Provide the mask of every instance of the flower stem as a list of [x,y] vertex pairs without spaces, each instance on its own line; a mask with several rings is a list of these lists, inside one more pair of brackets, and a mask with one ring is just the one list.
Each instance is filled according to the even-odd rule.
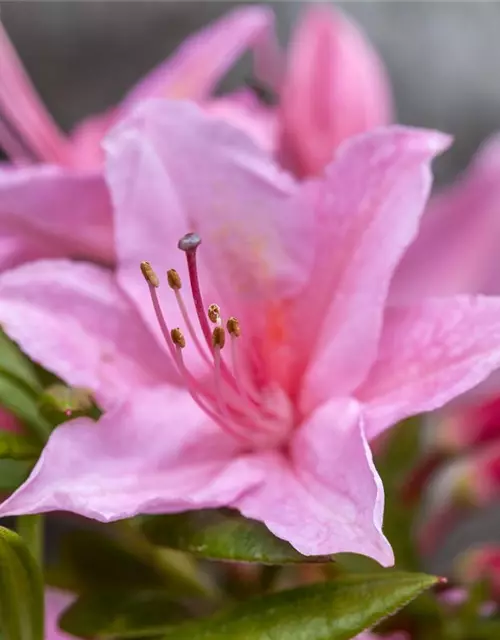
[[16,526],[17,532],[23,539],[40,568],[44,567],[43,566],[44,528],[44,521],[42,515],[26,515],[22,516],[18,516],[16,520]]

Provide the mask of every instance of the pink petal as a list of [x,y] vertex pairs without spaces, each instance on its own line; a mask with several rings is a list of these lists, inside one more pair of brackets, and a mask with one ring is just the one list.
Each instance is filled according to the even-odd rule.
[[217,116],[234,125],[245,132],[259,146],[271,155],[275,155],[277,142],[277,122],[276,113],[274,109],[263,104],[251,90],[240,90],[225,97],[214,99],[204,107],[208,112]]
[[458,296],[448,298],[431,298],[412,305],[389,308],[386,314],[377,360],[367,378],[356,392],[356,396],[367,405],[367,433],[370,440],[384,429],[405,417],[438,408],[453,398],[478,384],[500,365],[500,298]]
[[21,488],[0,507],[0,515],[26,514],[58,510],[69,511],[101,521],[109,521],[133,516],[139,513],[163,513],[184,511],[192,508],[213,507],[230,504],[246,491],[262,480],[261,470],[254,467],[249,459],[239,455],[235,444],[217,427],[210,424],[188,394],[170,386],[138,390],[120,406],[104,415],[97,424],[86,418],[78,419],[58,427],[51,436],[31,476]]
[[0,271],[30,260],[47,257],[62,257],[87,258],[109,264],[114,260],[112,225],[109,197],[101,172],[76,172],[68,169],[46,165],[22,168],[0,168]]
[[101,168],[104,161],[104,152],[101,145],[103,139],[111,127],[115,124],[117,117],[117,113],[115,109],[111,109],[101,114],[89,117],[80,122],[71,132],[71,165],[76,168],[83,169]]
[[387,77],[379,57],[358,27],[338,11],[324,5],[309,8],[295,33],[289,53],[288,68],[282,91],[282,109],[283,125],[282,138],[284,161],[292,167],[299,176],[318,175],[331,160],[337,146],[344,140],[354,135],[387,123],[391,120],[391,95]]
[[73,595],[56,589],[48,589],[45,593],[45,640],[71,640],[75,637],[61,631],[58,626],[58,619],[62,613],[75,599]]
[[[172,266],[179,271],[184,282],[188,282],[184,254],[177,249],[177,239],[190,231],[197,231],[204,241],[200,249],[202,286],[209,302],[225,303],[224,315],[237,315],[243,323],[248,315],[247,327],[259,317],[256,307],[290,294],[298,289],[307,275],[312,258],[312,223],[295,199],[296,185],[290,176],[281,172],[266,154],[242,132],[217,118],[208,115],[192,104],[172,101],[149,103],[138,109],[133,117],[117,128],[106,143],[108,153],[107,174],[116,213],[116,232],[120,282],[139,304],[142,313],[148,314],[147,290],[138,269],[140,260],[149,259],[160,274]],[[175,308],[170,308],[174,327],[178,316]],[[166,297],[172,299],[172,294],[167,288]]]
[[2,125],[0,129],[0,142],[13,160],[63,163],[67,160],[69,152],[69,145],[40,100],[24,69],[20,60],[0,22],[0,121]]
[[236,505],[244,515],[263,521],[274,534],[288,541],[299,551],[308,555],[354,552],[371,556],[384,565],[391,565],[394,560],[391,548],[381,531],[384,499],[382,485],[373,463],[370,450],[365,438],[358,405],[355,401],[339,399],[331,402],[317,410],[304,425],[299,428],[290,448],[290,460],[277,453],[262,454],[261,463],[265,473],[266,482],[239,498]]
[[466,172],[450,187],[443,190],[431,200],[422,223],[422,227],[416,240],[410,248],[401,264],[392,287],[393,297],[396,301],[409,300],[427,295],[445,295],[470,292],[493,294],[500,293],[500,281],[498,277],[498,262],[497,239],[499,230],[500,182],[500,135],[496,135],[484,145]]
[[315,211],[317,232],[315,265],[309,291],[303,295],[301,310],[302,323],[306,317],[310,340],[310,368],[306,375],[303,401],[306,407],[330,396],[334,390],[336,395],[348,394],[365,376],[375,357],[390,280],[401,256],[416,234],[420,217],[431,185],[430,161],[449,144],[449,137],[436,132],[400,127],[393,127],[356,137],[342,146],[334,163],[327,169],[325,182],[318,182]]
[[[273,12],[264,7],[250,6],[235,9],[193,36],[187,39],[171,57],[147,75],[129,94],[122,105],[123,109],[128,109],[147,97],[164,97],[174,99],[184,99],[201,100],[208,97],[218,82],[236,61],[248,48],[268,45],[273,36],[272,32],[274,19]],[[274,60],[269,60],[269,64],[274,64]]]
[[29,356],[70,384],[94,389],[98,401],[107,406],[119,399],[137,384],[151,384],[167,378],[173,379],[173,366],[167,356],[161,352],[131,304],[115,283],[112,273],[96,266],[60,260],[32,262],[0,276],[0,323],[8,335],[14,339]]

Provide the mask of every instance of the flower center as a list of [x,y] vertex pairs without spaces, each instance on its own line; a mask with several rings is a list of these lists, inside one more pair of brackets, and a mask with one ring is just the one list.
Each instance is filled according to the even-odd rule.
[[[189,233],[179,240],[178,248],[185,253],[192,297],[197,318],[198,330],[190,317],[181,292],[182,286],[181,278],[174,268],[167,272],[168,285],[174,294],[190,340],[203,359],[210,374],[208,381],[196,378],[186,367],[183,351],[187,343],[185,335],[179,327],[170,329],[161,307],[157,292],[161,282],[149,262],[141,262],[141,271],[148,285],[156,317],[170,354],[186,387],[197,404],[221,429],[245,445],[259,448],[280,446],[286,439],[293,425],[293,410],[287,395],[278,388],[258,388],[254,383],[240,346],[241,328],[237,318],[231,317],[225,322],[218,304],[204,305],[198,274],[197,261],[197,250],[202,240],[196,233]],[[229,350],[228,363],[223,355]],[[198,335],[200,329],[202,336]]]

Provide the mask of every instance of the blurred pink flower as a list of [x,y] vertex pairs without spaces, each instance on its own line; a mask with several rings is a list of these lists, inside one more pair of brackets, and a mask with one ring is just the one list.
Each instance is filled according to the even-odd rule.
[[[38,98],[5,33],[0,30],[0,142],[17,166],[4,166],[0,171],[0,270],[34,259],[48,257],[66,257],[83,258],[107,265],[115,264],[110,197],[103,181],[101,140],[110,127],[132,110],[140,101],[150,98],[190,99],[244,129],[264,148],[279,157],[286,167],[302,176],[320,173],[331,159],[338,144],[350,136],[387,122],[391,112],[390,92],[383,68],[372,48],[355,26],[340,13],[324,7],[315,7],[308,10],[293,39],[285,69],[272,32],[273,16],[269,9],[261,7],[238,8],[187,40],[171,58],[154,70],[133,89],[119,106],[104,114],[85,120],[67,137],[60,132]],[[254,49],[256,75],[277,93],[279,106],[267,106],[248,88],[215,100],[211,95],[215,85],[240,54],[250,47]]]
[[2,407],[0,407],[0,431],[8,431],[13,432],[17,431],[21,428],[19,422],[15,416],[10,412]]
[[48,589],[45,593],[45,640],[71,640],[75,637],[61,631],[58,626],[58,619],[60,615],[71,603],[74,599],[74,595],[54,589]]
[[381,61],[369,42],[357,26],[342,13],[326,5],[318,5],[307,9],[293,36],[287,59],[286,69],[281,90],[279,117],[279,153],[285,166],[301,177],[320,174],[331,160],[336,149],[341,142],[356,134],[387,124],[392,120],[392,101],[389,81]]
[[370,631],[366,631],[361,634],[355,637],[355,640],[410,640],[406,633],[392,633],[388,635],[383,635],[383,636],[369,632]]
[[445,295],[467,292],[482,293],[496,295],[500,293],[500,281],[497,264],[497,240],[500,223],[500,134],[485,143],[465,173],[450,186],[437,193],[431,200],[423,219],[419,235],[405,256],[396,274],[393,286],[393,295],[400,300],[428,295]]
[[[173,56],[154,70],[131,91],[120,105],[104,114],[86,119],[68,137],[60,132],[36,94],[6,34],[0,26],[0,146],[5,149],[14,164],[0,167],[0,270],[34,259],[46,257],[67,257],[84,258],[104,264],[113,264],[115,258],[110,201],[103,174],[101,140],[112,124],[122,118],[141,100],[154,97],[188,98],[208,105],[217,82],[247,48],[254,46],[258,49],[257,63],[271,73],[277,58],[271,52],[273,13],[266,8],[244,7],[233,10],[226,16],[185,41]],[[236,101],[232,111],[239,112]]]
[[[393,552],[382,533],[383,491],[367,442],[404,416],[436,408],[474,385],[500,364],[500,298],[472,297],[431,298],[405,307],[387,306],[387,295],[394,269],[416,233],[431,183],[430,161],[450,143],[442,133],[396,127],[358,136],[342,146],[322,178],[298,183],[276,168],[269,155],[242,131],[186,102],[146,103],[115,130],[108,142],[108,176],[116,213],[117,275],[91,264],[44,260],[3,274],[0,280],[0,323],[29,355],[73,385],[91,388],[106,413],[98,424],[84,418],[56,428],[29,480],[0,507],[2,515],[66,509],[104,522],[143,513],[175,512],[201,507],[231,506],[259,520],[306,555],[358,551],[391,565]],[[176,266],[159,298],[155,278],[145,269],[149,284],[138,273],[138,264],[146,257],[162,268]],[[209,312],[215,328],[210,328],[204,303],[208,298],[221,304]],[[220,313],[235,314],[226,334]],[[185,327],[186,337],[169,332],[166,324]],[[191,298],[183,295],[178,278],[191,284]],[[182,238],[177,251],[174,238]]]

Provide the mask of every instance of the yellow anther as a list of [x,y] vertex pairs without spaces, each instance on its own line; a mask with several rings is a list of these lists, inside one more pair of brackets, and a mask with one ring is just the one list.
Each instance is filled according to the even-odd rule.
[[171,338],[173,343],[181,348],[185,348],[186,342],[183,334],[179,328],[175,328],[171,330]]
[[182,282],[180,277],[178,273],[175,269],[171,269],[167,271],[167,275],[168,283],[171,289],[175,290],[179,290],[182,286]]
[[216,304],[211,304],[208,308],[208,317],[212,323],[216,323],[219,320],[220,316],[220,307]]
[[157,276],[150,263],[146,261],[142,261],[140,265],[141,271],[146,281],[151,285],[155,287],[159,287],[159,280]]
[[227,322],[226,326],[229,333],[231,335],[235,337],[239,337],[241,334],[241,330],[239,322],[236,317],[230,317]]
[[214,328],[212,335],[212,343],[214,348],[222,349],[225,344],[225,330],[222,326],[218,326]]

